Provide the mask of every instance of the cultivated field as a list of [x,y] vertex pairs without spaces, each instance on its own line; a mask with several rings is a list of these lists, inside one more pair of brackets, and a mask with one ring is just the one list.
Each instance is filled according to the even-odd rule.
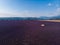
[[60,22],[60,20],[45,20],[45,21],[56,22]]
[[16,21],[12,20],[14,21],[0,21],[0,45],[60,45],[60,22],[50,21]]

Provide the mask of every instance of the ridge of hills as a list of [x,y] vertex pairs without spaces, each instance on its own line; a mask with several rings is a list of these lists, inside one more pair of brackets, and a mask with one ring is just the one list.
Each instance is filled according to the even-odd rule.
[[0,20],[60,20],[60,15],[56,16],[48,17],[45,16],[37,17],[1,17]]

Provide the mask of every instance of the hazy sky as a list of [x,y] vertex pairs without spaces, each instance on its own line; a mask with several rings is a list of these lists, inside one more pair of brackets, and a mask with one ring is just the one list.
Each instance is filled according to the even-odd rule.
[[60,0],[0,0],[0,17],[34,17],[47,16],[53,16],[60,15]]

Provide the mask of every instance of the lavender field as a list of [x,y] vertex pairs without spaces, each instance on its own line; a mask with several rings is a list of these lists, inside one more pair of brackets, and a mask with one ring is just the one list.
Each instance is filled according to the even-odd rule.
[[[25,20],[23,21],[19,20],[21,21],[13,20],[9,20],[11,21],[4,20],[6,21],[1,20],[0,23],[0,45],[60,45],[60,22],[54,22],[44,21],[40,21],[34,20],[36,21],[31,21]],[[46,26],[41,26],[41,24],[44,24]]]

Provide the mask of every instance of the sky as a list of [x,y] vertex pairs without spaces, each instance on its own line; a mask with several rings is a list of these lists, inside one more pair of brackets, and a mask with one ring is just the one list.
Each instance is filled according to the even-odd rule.
[[48,17],[53,16],[60,15],[60,0],[0,0],[0,17],[35,17],[46,16],[50,16]]

